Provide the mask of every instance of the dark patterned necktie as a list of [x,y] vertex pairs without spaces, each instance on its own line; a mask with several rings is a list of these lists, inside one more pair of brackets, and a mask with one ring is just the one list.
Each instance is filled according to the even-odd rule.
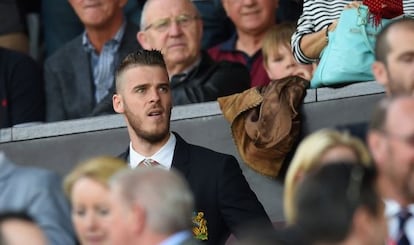
[[407,209],[402,209],[398,215],[399,223],[399,232],[397,238],[397,245],[410,245],[410,243],[408,239],[404,229],[405,227],[406,221],[411,217],[411,213],[406,210]]
[[152,159],[148,158],[147,158],[143,160],[138,164],[138,167],[155,167],[161,165],[158,162]]

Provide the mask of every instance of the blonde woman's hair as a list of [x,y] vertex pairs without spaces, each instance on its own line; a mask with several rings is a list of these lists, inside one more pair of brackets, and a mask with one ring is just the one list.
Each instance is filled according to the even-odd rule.
[[[334,147],[341,146],[349,147],[355,154],[358,161],[366,166],[371,165],[371,157],[368,150],[362,141],[346,132],[341,132],[331,129],[322,129],[306,137],[299,145],[291,162],[286,175],[284,190],[284,211],[286,222],[289,224],[294,224],[296,217],[296,211],[294,208],[294,202],[298,184],[300,180],[298,178],[300,175],[304,176],[313,170],[314,170],[321,166],[319,161],[325,152]],[[345,159],[337,159],[341,161]]]
[[111,176],[117,172],[122,169],[127,168],[127,164],[121,159],[109,156],[102,156],[98,157],[95,157],[85,161],[76,166],[65,178],[63,184],[64,192],[70,200],[73,186],[80,179],[85,177],[90,178],[105,186],[109,187],[108,182]]
[[296,23],[286,22],[284,23],[275,25],[270,28],[266,33],[263,39],[262,48],[263,61],[265,66],[267,66],[267,60],[270,55],[278,51],[278,47],[282,45],[290,49],[291,47],[290,41],[292,36],[296,29]]

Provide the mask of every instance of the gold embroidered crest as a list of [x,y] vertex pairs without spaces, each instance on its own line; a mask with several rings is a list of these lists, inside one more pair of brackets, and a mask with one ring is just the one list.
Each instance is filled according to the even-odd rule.
[[197,212],[199,213],[194,212],[193,215],[192,221],[193,223],[193,227],[192,232],[193,230],[193,235],[196,239],[203,240],[208,240],[208,236],[207,223],[206,219],[204,217],[204,213],[202,212]]

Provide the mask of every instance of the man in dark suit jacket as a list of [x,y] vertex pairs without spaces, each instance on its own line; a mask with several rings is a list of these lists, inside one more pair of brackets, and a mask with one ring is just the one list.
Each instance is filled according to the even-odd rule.
[[130,52],[139,47],[136,40],[137,26],[124,20],[122,7],[126,4],[126,0],[105,1],[99,4],[92,5],[84,1],[69,0],[70,3],[81,20],[85,27],[85,32],[66,44],[46,60],[45,67],[46,106],[46,121],[53,121],[73,119],[104,114],[113,113],[111,100],[114,89],[114,72],[119,61]]
[[156,49],[162,51],[170,78],[174,105],[179,105],[204,102],[209,101],[213,101],[220,97],[229,95],[240,92],[250,87],[250,78],[249,73],[246,67],[240,63],[230,62],[226,61],[220,62],[213,61],[206,52],[201,52],[201,43],[203,32],[203,25],[201,17],[191,0],[149,0],[145,3],[141,17],[141,30],[137,35],[139,43],[146,49]]
[[43,82],[41,68],[36,62],[29,57],[21,53],[11,50],[0,48],[0,128],[10,127],[18,125],[27,125],[28,123],[43,122],[45,119],[45,97],[43,87]]
[[177,134],[170,132],[170,119],[172,104],[170,85],[166,68],[162,55],[159,51],[140,50],[127,56],[122,62],[117,72],[116,83],[116,93],[113,97],[113,104],[115,111],[124,115],[131,141],[129,148],[122,156],[129,164],[133,168],[144,163],[145,159],[151,159],[163,168],[168,169],[173,168],[182,173],[188,182],[195,197],[195,224],[194,235],[208,244],[223,244],[231,232],[237,235],[242,227],[254,221],[261,221],[271,226],[269,219],[262,206],[246,181],[236,159],[232,156],[220,153],[198,146],[188,144]]

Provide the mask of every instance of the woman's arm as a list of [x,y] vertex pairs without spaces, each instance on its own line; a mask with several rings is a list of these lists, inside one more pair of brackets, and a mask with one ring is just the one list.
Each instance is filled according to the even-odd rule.
[[339,17],[344,8],[357,6],[362,2],[343,0],[327,0],[321,1],[309,0],[305,0],[303,7],[303,12],[298,21],[297,31],[293,34],[291,42],[293,55],[299,63],[309,64],[316,61],[319,57],[320,53],[327,44],[326,32],[329,25],[328,31],[332,31],[335,29]]
[[336,20],[330,24],[325,28],[318,31],[310,34],[304,35],[300,41],[300,46],[304,55],[309,58],[314,59],[318,59],[321,52],[328,42],[327,33],[334,30],[335,29],[337,24],[337,20]]

